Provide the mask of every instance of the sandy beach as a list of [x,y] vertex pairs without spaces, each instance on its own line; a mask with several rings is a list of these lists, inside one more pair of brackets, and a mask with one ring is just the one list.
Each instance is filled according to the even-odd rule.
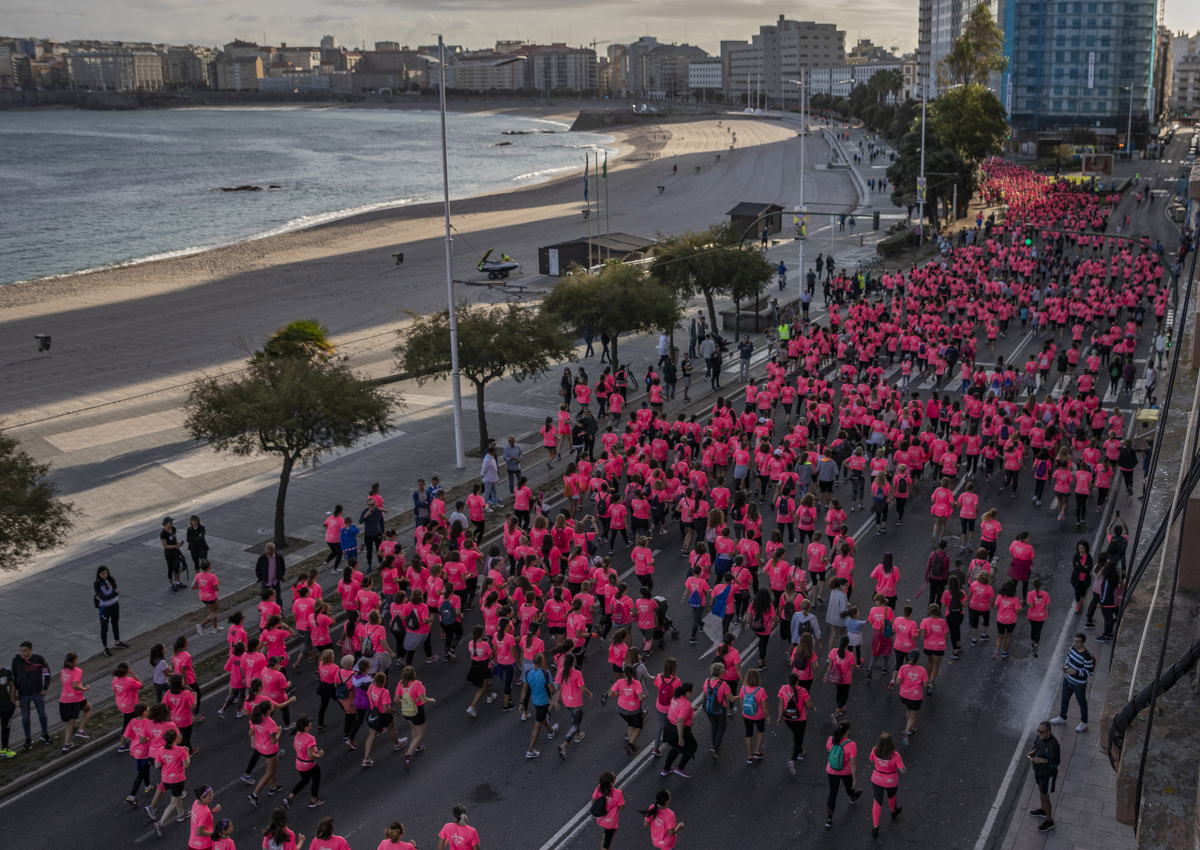
[[[404,311],[428,312],[446,305],[442,204],[427,203],[366,214],[303,230],[187,256],[87,274],[0,287],[0,362],[6,366],[0,392],[5,427],[183,386],[200,374],[235,369],[271,330],[295,318],[312,317],[326,323],[347,353],[361,355],[390,348]],[[710,119],[611,130],[621,155],[609,159],[609,229],[644,236],[701,228],[723,219],[727,210],[740,201],[796,203],[799,175],[795,125],[774,120],[732,115],[722,120]],[[553,282],[537,274],[537,246],[585,236],[581,176],[574,171],[543,184],[456,201],[451,204],[457,279],[480,279],[474,266],[481,252],[494,247],[524,263],[513,283],[532,284],[528,299]],[[853,195],[845,172],[811,171],[806,191],[809,204],[847,204]],[[459,298],[496,302],[506,295],[483,287],[462,286]],[[817,136],[809,150],[810,168],[828,158],[828,146]],[[53,351],[38,355],[32,338],[39,332],[53,335]],[[549,109],[534,116],[570,122],[575,114]],[[390,254],[403,250],[406,262],[397,267]],[[735,130],[738,146],[728,149]]]

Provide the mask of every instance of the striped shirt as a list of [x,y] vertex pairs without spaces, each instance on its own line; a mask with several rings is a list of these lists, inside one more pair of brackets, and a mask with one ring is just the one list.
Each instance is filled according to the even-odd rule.
[[1079,650],[1072,647],[1069,651],[1065,663],[1066,668],[1065,677],[1066,681],[1074,685],[1085,684],[1094,671],[1095,660],[1086,649]]

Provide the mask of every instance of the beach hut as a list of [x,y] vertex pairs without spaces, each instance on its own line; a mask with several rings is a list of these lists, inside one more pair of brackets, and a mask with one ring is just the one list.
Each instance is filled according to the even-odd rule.
[[585,237],[538,248],[539,273],[558,277],[566,274],[572,265],[591,267],[610,259],[624,260],[636,258],[645,254],[648,249],[655,244],[655,240],[623,233],[613,233],[590,238],[591,260],[588,256],[589,239]]
[[[757,240],[765,224],[769,234],[775,234],[781,232],[783,207],[777,204],[768,204],[752,202],[741,202],[728,212],[731,222],[737,231],[744,233],[749,229],[746,238]],[[769,214],[769,218],[755,224],[756,219]]]

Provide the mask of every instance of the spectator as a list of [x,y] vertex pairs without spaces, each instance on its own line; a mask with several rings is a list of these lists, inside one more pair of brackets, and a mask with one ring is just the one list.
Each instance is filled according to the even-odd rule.
[[1086,731],[1088,723],[1088,709],[1086,693],[1088,679],[1093,675],[1095,668],[1095,660],[1086,647],[1086,635],[1078,632],[1074,637],[1072,646],[1064,664],[1064,674],[1059,716],[1051,719],[1050,723],[1054,725],[1067,724],[1067,712],[1071,696],[1074,695],[1080,707],[1081,721],[1076,727],[1077,732]]
[[716,351],[716,344],[712,338],[706,334],[699,347],[700,356],[705,360],[706,365],[705,374],[705,378],[711,377],[713,368],[714,355]]
[[665,386],[665,398],[668,400],[674,399],[678,377],[678,368],[675,363],[669,360],[663,365],[663,378]]
[[739,371],[738,380],[743,381],[750,381],[750,362],[754,347],[748,334],[745,334],[737,346],[739,354]]
[[36,708],[42,732],[40,739],[43,743],[48,745],[52,742],[49,734],[44,702],[51,678],[50,670],[44,658],[33,653],[33,643],[25,640],[20,646],[19,653],[13,660],[11,668],[22,716],[22,723],[24,734],[23,751],[29,751],[32,747],[30,712],[31,706]]
[[503,455],[506,466],[510,495],[515,493],[516,482],[521,473],[521,463],[523,456],[523,450],[516,442],[515,435],[508,435],[508,444],[503,451]]
[[99,614],[103,652],[106,657],[111,657],[107,637],[110,624],[111,625],[116,646],[120,648],[128,648],[127,644],[120,640],[119,625],[120,609],[117,583],[105,565],[98,567],[94,584],[94,601]]
[[276,553],[274,543],[268,542],[257,561],[255,569],[256,579],[260,582],[261,592],[265,593],[268,590],[274,590],[276,602],[282,606],[283,602],[282,585],[285,573],[285,562],[283,556]]
[[431,497],[426,487],[425,479],[418,479],[415,489],[412,494],[414,523],[418,531],[428,524],[430,516],[430,509]]
[[383,540],[384,530],[384,513],[378,507],[374,500],[369,497],[367,505],[360,515],[360,522],[363,528],[365,552],[368,572],[371,568],[373,558]]
[[1060,744],[1053,735],[1050,723],[1043,721],[1039,726],[1033,748],[1027,755],[1033,766],[1035,779],[1040,793],[1040,808],[1030,811],[1031,816],[1044,820],[1038,827],[1038,832],[1049,832],[1055,828],[1049,796],[1054,790],[1060,758]]
[[669,360],[670,356],[670,340],[668,335],[665,331],[660,334],[657,346],[657,352],[659,357],[657,365],[661,366]]
[[194,515],[189,518],[189,525],[185,532],[187,547],[195,569],[199,572],[199,562],[208,558],[209,547],[206,538],[206,530],[200,520],[199,516]]
[[11,670],[0,665],[0,757],[12,758],[17,755],[10,747],[10,728],[11,720],[15,712],[15,705],[18,697],[15,681]]
[[168,579],[171,591],[175,592],[186,586],[179,579],[185,562],[181,550],[182,545],[179,541],[173,523],[172,517],[168,516],[163,519],[160,540],[166,560]]
[[486,512],[492,512],[495,506],[499,504],[499,500],[496,494],[496,486],[499,482],[498,468],[495,455],[495,448],[490,445],[484,455],[481,466],[481,478],[484,490],[483,495],[487,505]]

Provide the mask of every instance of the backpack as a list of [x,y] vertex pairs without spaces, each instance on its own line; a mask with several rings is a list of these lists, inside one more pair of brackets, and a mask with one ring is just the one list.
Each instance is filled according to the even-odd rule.
[[765,625],[765,619],[763,613],[757,610],[755,610],[750,622],[750,630],[756,633],[760,633],[764,631]]
[[747,716],[755,714],[758,710],[758,706],[756,697],[763,688],[754,688],[756,689],[744,691],[742,699],[742,710],[743,716]]
[[722,711],[718,698],[720,687],[720,683],[714,686],[710,683],[706,683],[705,690],[705,710],[708,715],[720,715]]
[[714,596],[711,610],[712,616],[725,617],[727,603],[733,586],[729,583],[719,595]]
[[661,704],[669,704],[674,696],[674,690],[676,679],[672,679],[660,678],[660,682],[658,686],[658,702]]
[[893,619],[889,618],[884,621],[882,633],[884,639],[892,639],[895,633],[894,630]]
[[948,575],[949,556],[944,551],[939,549],[933,553],[932,560],[930,567],[930,578],[939,581],[947,579]]
[[894,493],[897,498],[907,498],[909,494],[909,486],[908,479],[905,477],[899,476],[894,479]]
[[798,686],[793,689],[793,698],[784,710],[783,715],[783,719],[793,721],[799,719],[799,703],[798,694],[799,688]]
[[786,600],[781,607],[781,619],[785,622],[789,624],[796,611],[796,606],[794,600]]
[[335,686],[335,691],[334,696],[338,701],[347,699],[350,695],[349,688],[346,680],[341,678]]
[[455,608],[447,597],[439,604],[439,615],[440,623],[444,626],[452,625],[455,621]]
[[372,639],[370,626],[366,626],[362,642],[360,656],[366,658],[371,658],[375,656],[376,652],[373,639]]
[[812,623],[812,618],[805,620],[801,620],[797,625],[797,637],[799,638],[806,634],[814,634]]
[[831,770],[836,771],[840,771],[844,769],[845,765],[845,760],[844,743],[840,741],[832,744],[828,758],[828,765]]
[[689,606],[693,608],[703,608],[703,598],[698,587],[693,587],[688,599]]
[[401,699],[401,716],[408,718],[414,717],[418,711],[418,707],[410,693],[411,687],[406,689],[402,686],[400,687]]
[[407,631],[416,631],[420,626],[420,621],[414,609],[409,611],[404,624]]
[[597,818],[602,818],[606,816],[608,811],[608,795],[603,795],[592,800],[589,811],[591,816]]
[[397,635],[406,632],[406,626],[403,618],[397,613],[392,615],[389,622],[389,630]]

